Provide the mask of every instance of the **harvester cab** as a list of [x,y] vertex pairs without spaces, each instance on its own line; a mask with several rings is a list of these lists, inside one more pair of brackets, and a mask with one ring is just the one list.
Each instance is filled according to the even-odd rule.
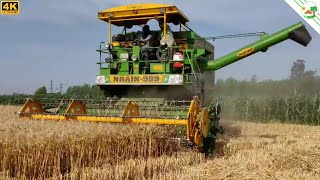
[[[98,18],[108,23],[108,42],[101,42],[98,50],[100,57],[99,65],[100,71],[96,78],[96,84],[109,96],[118,98],[108,98],[101,100],[65,99],[53,101],[34,99],[28,99],[19,113],[19,117],[26,117],[30,119],[68,120],[119,123],[127,124],[132,123],[170,125],[186,127],[183,136],[194,145],[206,152],[210,152],[214,147],[214,143],[218,133],[223,130],[219,125],[221,107],[218,103],[208,107],[204,106],[205,82],[214,82],[214,71],[254,54],[258,52],[266,52],[268,48],[285,40],[290,39],[306,47],[311,40],[311,36],[301,22],[270,35],[264,33],[260,34],[260,39],[253,43],[237,50],[218,59],[214,59],[214,46],[206,40],[211,39],[232,38],[236,35],[208,38],[202,38],[189,28],[187,24],[189,20],[176,6],[159,4],[136,4],[112,8],[98,13]],[[163,30],[149,31],[146,26],[147,33],[129,31],[135,26],[145,26],[150,19],[157,19]],[[120,34],[112,34],[112,26],[122,27],[124,31]],[[179,26],[179,30],[173,33],[170,27],[174,25]],[[254,34],[239,34],[238,37],[249,36]],[[147,58],[144,51],[147,51]]]
[[[189,19],[176,6],[159,4],[137,4],[112,8],[98,13],[98,18],[108,23],[109,27],[108,42],[102,42],[99,49],[97,50],[100,54],[100,75],[97,76],[96,83],[106,92],[107,96],[128,97],[132,94],[136,97],[151,97],[156,95],[158,98],[175,99],[192,99],[193,95],[198,95],[202,100],[204,87],[202,86],[204,80],[203,73],[205,69],[200,67],[199,58],[203,59],[213,59],[214,46],[204,39],[201,38],[187,26]],[[152,30],[147,34],[141,31],[135,32],[129,31],[135,26],[142,27],[146,25],[149,20],[158,20],[161,30]],[[114,26],[123,27],[122,34],[113,34],[112,27]],[[172,32],[171,27],[177,26],[178,31]],[[211,81],[214,82],[214,73],[211,73]],[[191,85],[189,89],[184,85]],[[147,35],[151,38],[146,41]]]

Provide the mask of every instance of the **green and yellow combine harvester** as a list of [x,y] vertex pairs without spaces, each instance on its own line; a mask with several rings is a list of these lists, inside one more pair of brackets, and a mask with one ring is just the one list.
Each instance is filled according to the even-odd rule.
[[[130,124],[134,123],[185,126],[186,130],[185,138],[191,143],[203,150],[208,151],[213,148],[217,133],[222,132],[219,124],[220,106],[217,104],[208,106],[204,105],[205,95],[213,92],[206,92],[205,83],[215,82],[214,71],[254,54],[258,52],[266,52],[268,48],[281,42],[290,39],[306,47],[312,39],[305,27],[301,22],[270,35],[266,33],[252,33],[206,38],[201,37],[188,26],[189,19],[176,6],[160,4],[134,4],[130,5],[117,7],[102,11],[98,13],[98,18],[108,23],[108,42],[101,42],[98,51],[101,60],[97,63],[100,67],[100,73],[96,78],[96,85],[100,87],[108,98],[99,101],[71,99],[55,100],[28,99],[18,116],[32,119],[67,120]],[[214,46],[207,41],[224,38],[243,37],[246,36],[260,36],[260,39],[253,43],[222,57],[214,59]],[[151,20],[159,21],[159,26],[162,26],[161,30],[141,31],[135,32],[129,29],[144,26]],[[112,26],[123,27],[122,34],[112,34]],[[172,32],[170,26],[177,26],[178,31]],[[147,34],[152,36],[147,42],[145,39]]]

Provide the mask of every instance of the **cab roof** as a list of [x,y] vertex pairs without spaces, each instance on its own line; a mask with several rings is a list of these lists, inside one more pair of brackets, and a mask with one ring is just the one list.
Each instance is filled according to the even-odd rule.
[[129,4],[131,5],[120,6],[112,8],[99,12],[98,13],[98,17],[99,19],[107,22],[111,21],[111,24],[118,26],[124,26],[129,27],[135,25],[142,25],[147,23],[151,19],[158,19],[163,20],[164,14],[166,12],[166,19],[167,23],[173,23],[176,25],[181,24],[185,24],[189,21],[188,17],[183,14],[176,6],[164,4]]

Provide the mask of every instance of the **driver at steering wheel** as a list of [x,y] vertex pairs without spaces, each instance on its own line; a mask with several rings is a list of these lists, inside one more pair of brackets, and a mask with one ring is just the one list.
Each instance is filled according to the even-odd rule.
[[151,31],[150,32],[150,27],[147,25],[145,25],[142,30],[142,39],[140,41],[144,42],[144,45],[141,47],[142,57],[143,60],[148,61],[149,59],[149,55],[151,51],[150,46],[152,38]]

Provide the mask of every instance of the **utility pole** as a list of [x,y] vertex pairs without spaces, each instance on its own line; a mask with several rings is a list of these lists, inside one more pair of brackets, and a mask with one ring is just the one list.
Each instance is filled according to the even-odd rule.
[[64,93],[63,92],[63,83],[60,83],[60,94]]
[[50,83],[50,93],[53,93],[53,80],[51,80]]

